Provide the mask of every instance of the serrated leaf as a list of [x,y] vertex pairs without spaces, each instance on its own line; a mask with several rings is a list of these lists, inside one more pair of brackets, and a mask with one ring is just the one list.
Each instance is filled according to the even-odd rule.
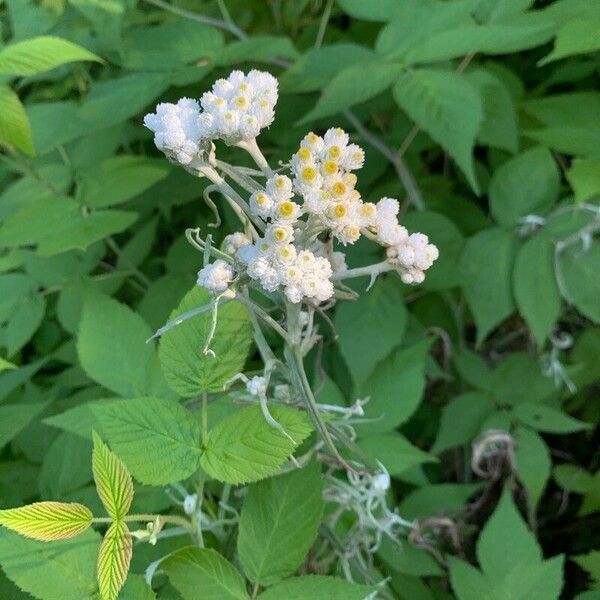
[[80,361],[83,368],[90,377],[103,386],[124,397],[136,397],[142,395],[168,395],[167,387],[159,367],[157,354],[153,343],[147,343],[147,339],[151,336],[151,330],[141,317],[126,306],[111,298],[97,294],[90,294],[85,300],[80,321],[77,348]]
[[[160,362],[167,381],[173,390],[185,397],[191,397],[207,391],[222,391],[225,383],[233,376],[242,371],[252,342],[250,319],[246,308],[233,300],[219,308],[217,325],[213,340],[210,344],[215,356],[203,353],[203,348],[210,331],[212,318],[210,312],[203,313],[186,320],[163,335],[159,347]],[[170,314],[169,321],[173,321],[179,316],[186,312],[210,303],[212,298],[206,289],[196,286],[185,295],[178,308]]]
[[30,124],[27,115],[23,106],[17,95],[7,85],[0,85],[0,144],[16,147],[32,157],[35,153]]
[[476,568],[463,560],[451,557],[449,564],[450,570],[450,580],[453,590],[459,600],[493,600],[491,595],[492,591],[492,582]]
[[460,261],[463,289],[470,308],[473,313],[477,327],[477,340],[479,344],[499,324],[513,312],[514,306],[511,285],[511,275],[515,250],[515,241],[511,234],[498,228],[491,228],[479,232],[468,240],[464,246]]
[[531,329],[539,347],[543,347],[544,343],[554,324],[559,317],[561,308],[561,300],[555,275],[554,264],[555,257],[553,242],[543,235],[536,235],[525,242],[519,249],[516,257],[513,275],[513,284],[514,294],[518,309]]
[[477,543],[477,557],[484,573],[494,579],[500,579],[508,574],[516,564],[536,564],[542,561],[542,552],[533,534],[528,530],[523,519],[515,507],[509,488],[505,487],[500,500],[493,514],[484,526]]
[[357,430],[361,435],[392,430],[408,420],[418,407],[425,387],[425,362],[430,343],[428,339],[408,348],[395,351],[379,363],[360,388],[359,397],[370,398],[364,409],[367,421],[363,424],[357,424]]
[[104,62],[99,57],[85,49],[64,39],[52,36],[40,36],[9,45],[0,51],[0,75],[12,75],[21,76],[32,75],[46,71],[67,63],[79,61],[89,61]]
[[38,502],[14,509],[0,510],[0,524],[30,538],[42,541],[51,541],[67,539],[79,535],[91,525],[93,516],[90,510],[84,505],[77,503],[65,503],[49,501],[45,502]]
[[[356,301],[342,303],[337,309],[335,317],[335,326],[339,336],[340,351],[349,368],[352,377],[356,385],[361,384],[373,370],[379,361],[389,355],[392,350],[401,344],[406,324],[406,310],[399,283],[389,278],[377,282],[368,293],[363,293]],[[369,345],[369,353],[363,352],[364,345]]]
[[201,466],[212,478],[236,485],[260,480],[277,472],[297,447],[313,430],[310,421],[305,412],[283,406],[275,405],[270,407],[271,415],[285,430],[294,442],[274,428],[268,425],[258,405],[238,410],[218,423],[209,433],[203,444],[203,453],[201,459]]
[[132,538],[126,524],[120,521],[114,521],[108,529],[104,537],[98,554],[97,569],[97,576],[100,596],[100,600],[117,600],[119,593],[125,582],[129,569],[132,553]]
[[297,123],[300,124],[338,113],[345,109],[374,97],[387,89],[394,83],[403,68],[398,64],[376,61],[371,63],[353,65],[339,72],[324,88],[314,108]]
[[212,598],[222,600],[247,600],[248,596],[244,580],[234,566],[213,549],[195,547],[191,546],[178,550],[161,563],[161,568],[167,575],[172,585],[182,596],[184,600],[195,600],[199,598]]
[[529,214],[544,215],[558,199],[559,191],[560,175],[556,163],[548,149],[543,147],[535,147],[518,155],[502,164],[495,172],[490,182],[489,191],[490,209],[495,218],[500,225],[512,229],[519,224],[519,219]]
[[92,468],[98,494],[108,514],[116,520],[122,519],[129,511],[134,493],[132,480],[125,466],[121,461],[102,441],[94,431],[93,440]]
[[174,400],[165,400],[149,397],[143,397],[93,405],[92,410],[99,421],[103,432],[119,457],[123,460],[134,477],[142,483],[153,485],[162,485],[186,479],[199,468],[201,453],[199,418],[194,416]]
[[392,90],[397,103],[418,126],[425,131],[451,155],[462,170],[474,191],[478,193],[479,187],[475,174],[472,152],[484,115],[481,100],[477,91],[466,79],[455,73],[425,69],[402,72]]
[[316,537],[323,507],[323,482],[318,463],[313,462],[308,467],[269,479],[251,486],[245,498],[240,519],[238,541],[238,554],[246,576],[253,582],[266,586],[271,585],[294,573],[305,558]]
[[20,588],[34,597],[43,600],[97,600],[97,586],[95,574],[96,561],[100,537],[97,533],[90,529],[73,539],[49,543],[29,539],[4,529],[0,529],[0,563],[5,574]]
[[270,588],[258,596],[259,600],[366,600],[376,589],[375,587],[356,584],[343,579],[333,577],[317,575],[306,575],[292,578]]

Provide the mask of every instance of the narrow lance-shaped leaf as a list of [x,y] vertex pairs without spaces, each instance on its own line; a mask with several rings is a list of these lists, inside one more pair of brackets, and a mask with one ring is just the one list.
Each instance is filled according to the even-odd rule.
[[132,537],[125,523],[116,521],[111,524],[105,535],[98,554],[97,571],[97,576],[100,595],[101,600],[116,600],[128,574],[132,553]]
[[131,477],[123,463],[102,441],[94,431],[93,436],[94,446],[92,458],[93,473],[97,491],[100,498],[109,515],[119,521],[128,513],[133,497],[134,492]]
[[93,516],[91,512],[86,506],[76,503],[65,503],[47,501],[35,503],[14,509],[0,510],[0,524],[27,537],[43,541],[51,541],[67,539],[78,535],[84,531],[91,525]]

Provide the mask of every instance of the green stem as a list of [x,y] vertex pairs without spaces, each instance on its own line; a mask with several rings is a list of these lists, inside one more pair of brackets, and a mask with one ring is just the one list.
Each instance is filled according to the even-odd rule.
[[[177,525],[189,530],[191,529],[191,523],[183,517],[175,515],[136,514],[126,515],[123,519],[124,522],[154,522],[157,518],[162,522]],[[96,517],[92,519],[93,523],[103,524],[104,523],[111,523],[115,520],[110,517]]]

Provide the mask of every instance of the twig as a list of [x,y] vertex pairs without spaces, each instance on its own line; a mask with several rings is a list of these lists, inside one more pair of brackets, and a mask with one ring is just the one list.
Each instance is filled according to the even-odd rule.
[[319,28],[315,42],[314,47],[316,49],[320,48],[322,44],[327,27],[330,17],[333,5],[333,0],[328,0],[320,22]]

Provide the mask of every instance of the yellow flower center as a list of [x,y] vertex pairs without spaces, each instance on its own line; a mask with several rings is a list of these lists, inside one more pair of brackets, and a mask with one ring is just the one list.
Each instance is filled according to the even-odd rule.
[[300,147],[297,153],[298,157],[302,160],[305,161],[310,159],[312,155],[309,149],[305,147]]
[[285,178],[280,176],[281,177],[277,177],[274,182],[276,187],[280,189],[284,188],[286,182]]
[[341,155],[341,149],[336,145],[332,145],[328,150],[328,157],[334,160],[339,159]]
[[326,161],[323,165],[324,172],[329,175],[333,175],[337,173],[338,169],[338,168],[337,164],[333,161],[328,160],[330,161]]
[[340,219],[346,216],[347,212],[347,207],[343,204],[339,203],[335,205],[333,209],[333,213],[336,218]]
[[306,167],[302,170],[301,175],[302,179],[307,182],[311,182],[314,181],[317,175],[315,168],[311,167]]
[[285,229],[281,228],[276,228],[273,232],[274,239],[278,241],[283,241],[287,236],[287,232]]
[[279,214],[283,217],[290,217],[294,214],[294,210],[295,208],[294,203],[293,203],[289,201],[284,201],[279,205],[278,210]]
[[263,206],[267,202],[267,198],[266,194],[262,193],[258,193],[256,196],[256,202],[259,206]]
[[347,190],[346,186],[343,182],[339,181],[335,183],[334,183],[332,187],[332,189],[333,193],[337,196],[341,196],[345,194]]
[[237,97],[236,96],[235,103],[238,108],[243,108],[247,106],[248,101],[246,97],[241,95]]

